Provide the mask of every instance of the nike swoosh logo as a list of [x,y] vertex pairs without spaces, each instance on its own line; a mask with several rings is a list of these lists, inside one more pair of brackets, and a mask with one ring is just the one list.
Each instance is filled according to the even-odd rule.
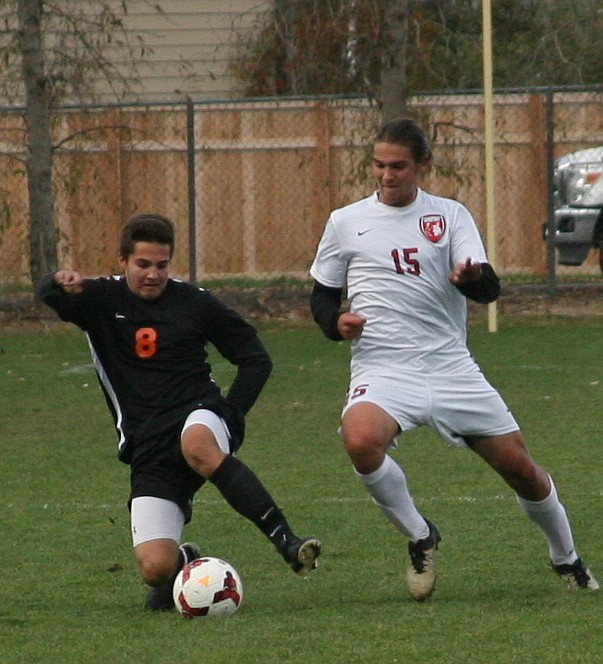
[[357,235],[360,236],[364,235],[365,234],[371,230],[373,230],[369,228],[362,231],[357,231]]
[[126,317],[124,315],[117,313],[115,315],[116,320],[117,319],[125,319]]

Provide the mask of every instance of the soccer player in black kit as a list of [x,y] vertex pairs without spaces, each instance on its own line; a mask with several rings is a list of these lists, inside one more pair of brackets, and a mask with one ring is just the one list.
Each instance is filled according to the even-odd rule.
[[[322,544],[316,538],[299,538],[293,533],[283,513],[255,474],[235,456],[244,438],[244,416],[252,408],[272,370],[272,363],[253,326],[205,289],[168,277],[174,246],[174,228],[170,220],[158,214],[139,214],[128,221],[121,230],[119,260],[124,276],[84,278],[78,272],[63,270],[44,276],[35,289],[39,298],[58,313],[62,320],[73,323],[86,332],[97,374],[118,434],[118,458],[131,467],[131,491],[129,503],[134,554],[143,579],[151,587],[144,606],[150,611],[163,611],[173,609],[172,582],[183,565],[201,555],[197,545],[190,543],[180,544],[184,525],[191,520],[193,496],[207,479],[214,484],[232,508],[255,524],[276,548],[293,571],[304,576],[315,568]],[[215,346],[219,353],[238,369],[226,397],[212,378],[207,356],[207,342]]]

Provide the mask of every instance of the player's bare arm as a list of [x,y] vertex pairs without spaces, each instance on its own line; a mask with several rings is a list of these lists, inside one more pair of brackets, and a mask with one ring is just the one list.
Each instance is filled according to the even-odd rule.
[[81,274],[75,271],[61,270],[55,273],[54,278],[55,283],[61,287],[65,293],[81,293],[83,290],[83,285],[84,279]]

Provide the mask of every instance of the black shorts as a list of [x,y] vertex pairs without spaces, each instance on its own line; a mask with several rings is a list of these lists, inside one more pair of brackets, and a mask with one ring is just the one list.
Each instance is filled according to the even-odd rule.
[[[195,409],[206,408],[223,417],[229,413],[211,403],[198,403],[155,421],[152,432],[147,430],[144,436],[134,442],[129,449],[127,464],[131,465],[130,478],[131,490],[128,504],[129,508],[134,497],[148,496],[165,499],[176,503],[185,515],[185,524],[190,521],[192,514],[192,503],[195,494],[206,481],[188,465],[181,451],[181,432],[187,417]],[[242,435],[231,436],[230,447],[233,454],[242,442]],[[231,432],[236,425],[230,417],[224,417]]]
[[128,503],[129,508],[134,497],[149,496],[166,499],[176,503],[184,513],[186,524],[190,521],[192,514],[192,502],[195,494],[203,484],[205,480],[192,469],[185,460],[181,452],[180,435],[185,418],[175,423],[155,437],[147,439],[134,450],[130,466],[130,477],[131,491]]

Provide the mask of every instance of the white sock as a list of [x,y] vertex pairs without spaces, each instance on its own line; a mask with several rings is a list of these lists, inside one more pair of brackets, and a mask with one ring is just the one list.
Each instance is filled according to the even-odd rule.
[[557,565],[573,563],[578,557],[575,551],[574,542],[566,510],[560,501],[552,478],[549,476],[551,487],[550,495],[542,501],[530,501],[516,495],[517,501],[526,515],[540,527],[548,544],[550,558],[553,564]]
[[386,455],[382,465],[372,473],[364,475],[355,471],[357,476],[372,496],[373,501],[392,523],[413,542],[429,537],[429,527],[424,519],[415,507],[414,502],[409,492],[406,478],[401,468],[390,456]]

